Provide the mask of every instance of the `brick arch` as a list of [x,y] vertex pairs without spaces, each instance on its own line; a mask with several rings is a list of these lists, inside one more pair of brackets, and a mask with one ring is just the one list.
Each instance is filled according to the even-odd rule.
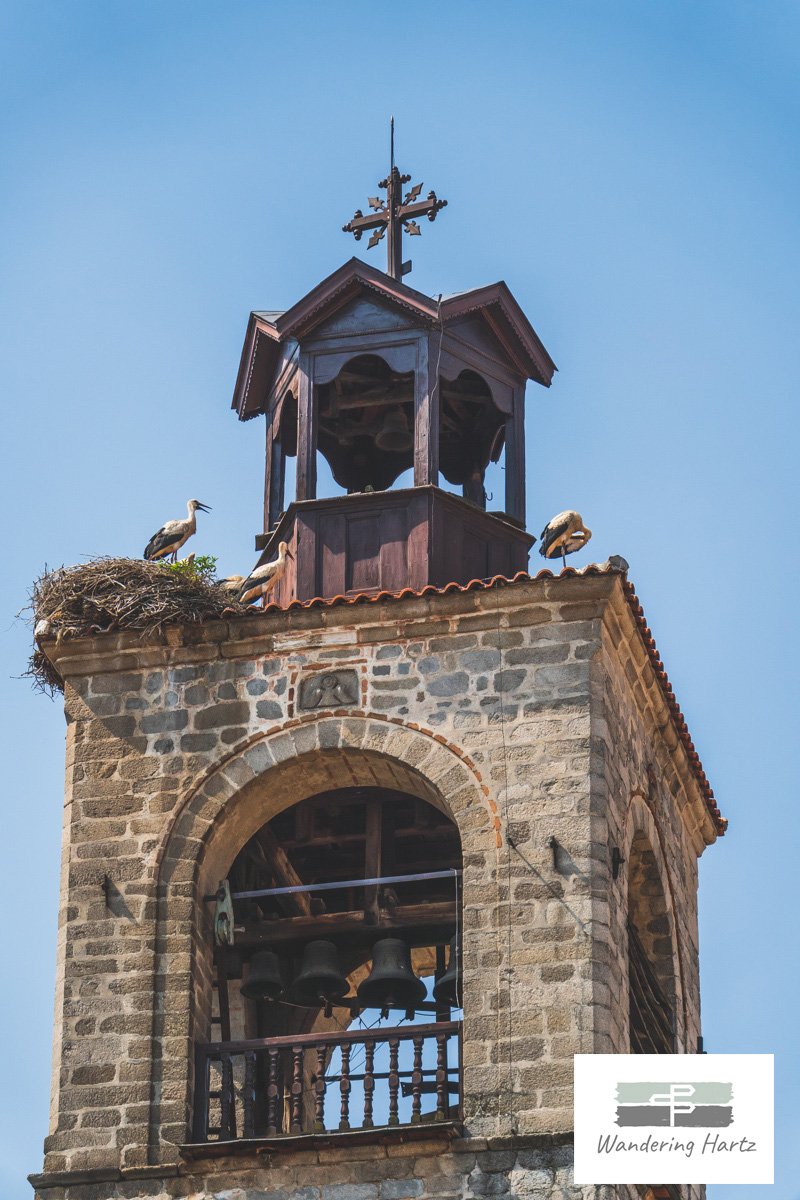
[[636,926],[646,952],[674,1007],[676,1018],[676,1042],[679,1046],[685,1041],[686,1029],[684,974],[681,959],[671,880],[663,850],[662,840],[656,819],[645,797],[636,792],[631,798],[626,815],[624,853],[627,866],[627,890],[628,914]]
[[213,892],[241,848],[260,827],[282,810],[314,794],[335,788],[373,785],[411,793],[447,812],[460,832],[465,869],[463,884],[464,907],[468,905],[470,888],[496,876],[499,827],[496,807],[472,762],[454,746],[432,732],[375,717],[319,715],[272,730],[242,746],[200,780],[183,801],[163,839],[158,856],[158,911],[154,989],[154,1071],[151,1104],[151,1162],[174,1157],[174,1147],[185,1139],[191,1106],[193,1042],[209,1037],[211,985],[211,906],[201,898]]

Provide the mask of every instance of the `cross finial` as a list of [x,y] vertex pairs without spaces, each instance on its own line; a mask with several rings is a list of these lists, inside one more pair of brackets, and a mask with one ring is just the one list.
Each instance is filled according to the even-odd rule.
[[422,189],[422,183],[413,186],[403,199],[402,194],[403,186],[411,181],[411,176],[399,172],[394,160],[394,117],[390,122],[390,173],[377,186],[387,192],[385,201],[379,197],[370,197],[368,203],[373,212],[365,216],[361,210],[357,210],[352,220],[342,227],[344,232],[352,232],[358,241],[366,230],[373,230],[367,248],[377,245],[388,232],[387,245],[387,273],[398,280],[410,271],[412,263],[402,261],[402,237],[403,229],[410,237],[422,234],[415,217],[427,216],[430,221],[434,221],[439,211],[447,205],[447,201],[438,198],[432,189],[424,200],[418,199]]

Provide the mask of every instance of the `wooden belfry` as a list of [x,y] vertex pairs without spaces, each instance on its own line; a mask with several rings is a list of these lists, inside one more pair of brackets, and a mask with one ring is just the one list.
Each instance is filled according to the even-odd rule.
[[[556,366],[504,282],[434,300],[402,283],[401,231],[418,232],[414,216],[434,217],[443,204],[433,193],[419,202],[417,187],[401,203],[401,187],[408,179],[391,163],[385,203],[372,197],[373,215],[357,215],[345,228],[359,237],[365,228],[375,230],[372,245],[389,229],[389,273],[384,273],[353,258],[285,312],[259,311],[251,313],[232,404],[242,421],[264,413],[267,423],[264,528],[255,541],[265,563],[273,559],[282,540],[291,548],[290,566],[272,597],[279,603],[349,593],[460,582],[525,570],[532,539],[525,531],[524,395],[527,379],[549,387]],[[492,512],[486,511],[485,470],[505,452],[505,494]],[[337,484],[348,494],[326,499],[317,495],[317,453],[324,457]],[[296,459],[294,497],[285,495],[288,459]],[[413,486],[393,487],[405,472],[413,473]],[[460,496],[443,489],[442,482],[460,488]]]

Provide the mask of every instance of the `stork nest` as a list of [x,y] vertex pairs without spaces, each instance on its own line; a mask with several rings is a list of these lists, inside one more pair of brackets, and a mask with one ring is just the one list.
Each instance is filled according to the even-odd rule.
[[217,584],[170,570],[163,564],[125,558],[105,557],[74,566],[47,571],[33,584],[28,607],[35,630],[34,645],[26,674],[37,688],[51,695],[63,689],[63,681],[41,647],[41,641],[53,638],[57,641],[118,631],[139,631],[144,639],[170,625],[195,623],[253,613],[249,606],[240,603]]

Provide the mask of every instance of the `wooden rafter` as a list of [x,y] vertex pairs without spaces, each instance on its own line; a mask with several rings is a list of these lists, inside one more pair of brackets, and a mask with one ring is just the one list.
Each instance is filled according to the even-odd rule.
[[[299,916],[248,924],[244,932],[236,935],[236,948],[244,950],[264,944],[284,943],[314,937],[332,937],[363,934],[370,935],[376,926],[370,923],[363,909],[345,912],[324,913],[313,916]],[[390,930],[418,928],[424,930],[454,925],[456,918],[456,907],[454,901],[436,901],[427,903],[399,906],[390,913],[380,909],[377,919],[377,928]]]

